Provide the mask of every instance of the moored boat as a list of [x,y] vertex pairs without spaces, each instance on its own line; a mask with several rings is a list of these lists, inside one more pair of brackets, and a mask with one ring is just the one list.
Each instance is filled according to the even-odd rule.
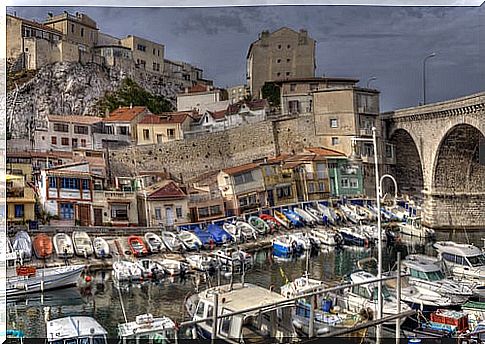
[[349,228],[347,227],[343,227],[338,229],[338,232],[342,235],[344,242],[345,245],[366,246],[370,245],[369,244],[369,240],[367,236],[357,227],[353,227]]
[[53,238],[53,242],[54,248],[58,257],[63,258],[69,258],[73,257],[74,253],[74,251],[73,244],[71,239],[67,234],[63,233],[57,233]]
[[287,235],[282,235],[275,237],[272,242],[273,252],[274,254],[279,255],[289,255],[295,253],[297,250],[297,246],[295,242]]
[[108,333],[94,318],[86,316],[70,316],[47,321],[46,326],[47,342],[53,344],[84,343],[108,344]]
[[209,224],[207,228],[207,232],[211,234],[214,240],[217,245],[221,245],[230,242],[232,237],[225,231],[219,226],[215,224]]
[[113,266],[112,275],[115,280],[119,282],[140,280],[143,275],[142,269],[135,263],[128,261],[124,260],[114,261]]
[[244,265],[245,270],[249,269],[252,265],[252,256],[244,251],[232,248],[226,248],[215,251],[212,255],[218,262],[218,266],[227,271],[242,271]]
[[163,247],[163,243],[160,237],[156,234],[152,232],[147,232],[144,236],[146,242],[148,246],[149,251],[152,253],[160,253]]
[[53,250],[53,246],[52,242],[50,238],[47,234],[41,233],[35,236],[33,240],[33,246],[34,252],[37,258],[41,259],[45,259],[49,258],[52,254]]
[[[118,336],[120,340],[120,344],[131,343],[177,343],[177,333],[176,326],[173,320],[165,316],[155,318],[152,314],[148,313],[149,314],[143,314],[136,316],[135,321],[131,322],[122,323],[118,325]],[[97,344],[95,341],[93,344]]]
[[279,230],[283,229],[284,227],[277,219],[272,216],[268,214],[261,214],[259,217],[264,221],[267,223],[270,228],[272,233]]
[[264,235],[268,233],[270,233],[270,229],[268,225],[260,218],[256,216],[250,216],[248,219],[248,223],[256,229],[260,235]]
[[237,221],[236,224],[235,224],[239,232],[241,237],[245,239],[243,240],[246,241],[257,238],[257,233],[258,233],[254,227],[243,221]]
[[206,272],[213,272],[217,269],[218,265],[217,259],[213,257],[207,255],[197,254],[193,254],[185,257],[186,260],[189,266],[193,269],[199,271]]
[[74,247],[74,250],[77,256],[86,257],[84,258],[91,256],[93,253],[93,249],[91,240],[89,236],[86,232],[82,231],[74,231],[72,234],[72,239]]
[[181,230],[177,235],[177,237],[182,244],[186,250],[197,250],[202,249],[203,245],[200,239],[193,233],[189,231]]
[[305,225],[304,220],[304,219],[292,210],[288,209],[282,209],[283,214],[285,215],[294,227],[302,227]]
[[152,259],[145,258],[137,261],[136,264],[141,270],[143,278],[147,278],[158,279],[162,278],[165,274],[165,270],[162,264]]
[[93,241],[93,245],[94,253],[96,257],[101,259],[111,257],[110,249],[109,245],[105,239],[101,237],[96,237]]
[[14,296],[60,288],[76,285],[85,267],[84,265],[72,265],[67,266],[37,269],[33,267],[18,267],[16,270],[16,275],[7,277],[6,286],[6,293],[7,297]]
[[316,224],[318,221],[318,219],[314,217],[314,216],[303,209],[299,208],[300,207],[296,207],[292,209],[296,214],[302,218],[306,225],[312,226]]
[[188,272],[188,268],[186,264],[176,260],[172,259],[157,259],[157,262],[161,264],[166,272],[168,274],[172,276],[178,275],[182,275]]
[[18,252],[20,256],[19,258],[23,261],[29,261],[32,257],[32,241],[29,235],[26,231],[20,231],[16,233],[12,245],[13,252],[14,251]]
[[274,210],[274,217],[280,224],[286,228],[291,228],[292,226],[292,224],[288,218],[281,212]]
[[403,234],[413,236],[427,238],[431,238],[435,236],[435,231],[430,228],[426,228],[421,225],[421,218],[417,217],[406,217],[406,223],[398,223],[399,232]]
[[339,245],[343,243],[343,239],[341,235],[337,232],[333,230],[326,228],[320,227],[316,227],[311,230],[311,234],[313,235],[320,240],[320,243],[326,245],[331,246],[335,246]]
[[145,244],[140,236],[132,235],[127,239],[130,250],[130,251],[135,257],[139,257],[147,255],[148,251]]

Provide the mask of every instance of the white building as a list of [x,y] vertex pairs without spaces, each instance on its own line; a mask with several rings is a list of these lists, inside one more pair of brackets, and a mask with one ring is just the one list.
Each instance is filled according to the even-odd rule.
[[227,108],[229,101],[222,101],[221,92],[219,89],[215,89],[210,86],[198,84],[190,88],[186,88],[184,93],[177,94],[177,111],[187,111],[196,110],[200,113],[207,111],[205,110],[214,111],[221,110]]

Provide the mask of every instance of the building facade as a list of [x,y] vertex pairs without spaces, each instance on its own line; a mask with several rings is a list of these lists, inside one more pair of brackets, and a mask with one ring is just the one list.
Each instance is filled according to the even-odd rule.
[[264,31],[260,34],[259,39],[251,44],[247,56],[247,83],[249,87],[249,92],[253,98],[261,98],[261,89],[266,82],[294,78],[313,77],[315,72],[315,41],[308,34],[306,30],[295,31],[288,28],[284,27],[274,32]]
[[239,86],[234,86],[227,88],[228,98],[228,99],[231,105],[232,104],[237,103],[246,99],[249,95],[249,90],[247,86],[245,85],[237,85]]
[[133,60],[135,63],[136,67],[148,72],[162,75],[164,70],[164,53],[165,49],[164,45],[150,41],[140,37],[130,35],[120,40],[121,45],[130,49]]
[[104,128],[107,134],[112,135],[117,135],[126,136],[130,137],[133,142],[137,142],[137,124],[143,119],[145,115],[153,115],[148,109],[147,107],[141,106],[135,106],[131,107],[121,107],[111,112],[108,117],[103,119]]
[[168,113],[160,115],[155,115],[151,114],[145,115],[143,119],[137,123],[137,145],[152,144],[160,144],[176,140],[182,140],[184,137],[184,131],[190,130],[190,124],[192,121],[191,112],[181,112],[179,113]]

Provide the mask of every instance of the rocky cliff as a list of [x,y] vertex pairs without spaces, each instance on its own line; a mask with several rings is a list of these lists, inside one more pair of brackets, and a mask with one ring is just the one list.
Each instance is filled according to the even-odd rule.
[[7,95],[7,125],[12,138],[28,138],[37,124],[43,122],[48,114],[63,115],[101,115],[96,110],[96,102],[108,92],[116,91],[120,86],[122,80],[128,76],[149,92],[166,97],[171,103],[175,103],[175,94],[181,90],[176,87],[167,85],[161,77],[148,74],[127,75],[123,70],[116,68],[109,68],[93,63],[87,64],[61,62],[45,66],[41,69],[28,81],[11,90]]

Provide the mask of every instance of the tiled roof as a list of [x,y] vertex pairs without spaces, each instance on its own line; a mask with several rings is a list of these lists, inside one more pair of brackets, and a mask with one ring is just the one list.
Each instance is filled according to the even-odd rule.
[[143,119],[138,123],[141,124],[174,124],[183,123],[191,113],[189,112],[181,112],[179,113],[168,113],[160,115],[155,115],[151,114],[145,115]]
[[226,115],[226,110],[220,110],[218,111],[208,111],[211,116],[216,120],[224,119]]
[[110,113],[109,117],[105,118],[103,122],[130,122],[138,116],[144,113],[150,113],[147,107],[141,106],[134,106],[132,107],[121,107],[117,109]]
[[222,171],[230,175],[236,174],[252,170],[256,169],[259,165],[260,164],[254,163],[250,163],[242,165],[241,165],[225,169]]
[[235,114],[239,112],[243,104],[244,104],[252,111],[264,109],[269,107],[269,105],[266,99],[259,99],[261,100],[246,101],[242,101],[232,104],[230,104],[227,110],[227,115],[231,115]]
[[104,119],[101,118],[96,116],[90,116],[70,115],[48,115],[48,120],[51,122],[61,122],[65,123],[84,124],[92,124],[100,122]]
[[304,148],[308,151],[312,153],[314,153],[321,156],[330,157],[338,156],[340,157],[342,156],[343,157],[347,156],[343,153],[332,149],[321,147],[310,147],[308,148]]
[[174,181],[168,180],[170,181],[165,181],[153,187],[154,191],[151,192],[148,196],[148,200],[169,200],[182,199],[187,197],[186,193],[179,188]]
[[193,86],[188,88],[188,93],[194,93],[205,92],[210,91],[210,88],[208,86],[200,84],[197,84]]
[[291,156],[288,154],[282,154],[275,157],[268,158],[266,162],[261,164],[272,164],[279,163],[283,161],[289,157]]

